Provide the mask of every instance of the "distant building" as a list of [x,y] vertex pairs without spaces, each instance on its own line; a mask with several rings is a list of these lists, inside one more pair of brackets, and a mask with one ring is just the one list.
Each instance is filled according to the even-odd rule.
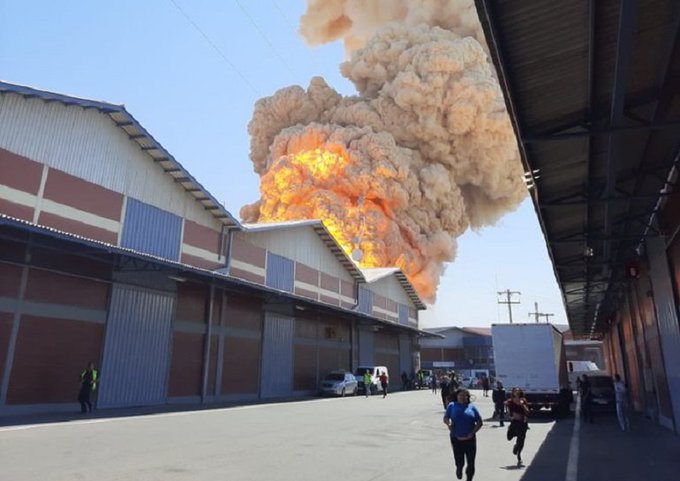
[[423,368],[432,368],[453,369],[468,374],[478,370],[487,370],[491,373],[495,372],[491,332],[491,328],[463,327],[452,326],[428,329],[424,330],[444,337],[420,339],[420,350],[421,364]]

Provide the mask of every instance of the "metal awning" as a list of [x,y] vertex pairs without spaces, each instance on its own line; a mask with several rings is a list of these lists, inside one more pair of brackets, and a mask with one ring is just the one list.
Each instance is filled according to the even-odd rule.
[[607,329],[607,317],[620,308],[619,303],[627,286],[625,266],[640,257],[646,237],[660,234],[654,218],[673,189],[679,163],[680,127],[680,2],[673,0],[640,1],[550,0],[475,0],[476,5],[516,134],[527,182],[559,284],[571,328],[575,335],[596,337]]

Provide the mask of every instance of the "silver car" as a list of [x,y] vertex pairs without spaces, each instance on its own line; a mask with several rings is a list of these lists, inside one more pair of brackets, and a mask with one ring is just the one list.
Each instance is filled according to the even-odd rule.
[[356,378],[352,373],[345,371],[332,371],[325,376],[321,383],[320,394],[323,395],[333,395],[344,396],[349,394],[356,395],[358,390],[358,384]]

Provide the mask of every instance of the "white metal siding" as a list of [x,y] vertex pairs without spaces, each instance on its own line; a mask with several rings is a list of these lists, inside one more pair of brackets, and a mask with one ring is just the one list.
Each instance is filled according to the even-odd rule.
[[317,234],[312,227],[301,228],[279,229],[254,233],[242,234],[243,238],[255,245],[266,249],[274,253],[304,264],[310,267],[347,281],[353,282],[353,278]]
[[66,106],[58,102],[47,102],[37,99],[26,99],[18,94],[0,94],[0,147],[93,183],[132,197],[209,227],[220,224],[159,166],[132,141],[122,129],[118,128],[109,116],[94,109],[84,109],[78,106]]
[[392,275],[367,284],[366,287],[373,292],[396,302],[402,304],[412,307],[414,307],[410,298],[397,278]]
[[101,370],[101,381],[98,399],[98,407],[118,407],[163,404],[166,398],[168,373],[170,362],[170,351],[175,300],[174,296],[155,291],[138,289],[120,285],[114,285],[106,328],[104,353]]
[[266,311],[265,315],[262,360],[261,398],[284,397],[292,395],[293,362],[293,352],[294,318]]

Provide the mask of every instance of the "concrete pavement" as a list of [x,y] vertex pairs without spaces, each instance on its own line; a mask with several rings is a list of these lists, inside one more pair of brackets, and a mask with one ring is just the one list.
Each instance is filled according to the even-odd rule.
[[[0,428],[1,479],[16,481],[94,479],[99,480],[195,480],[228,479],[261,481],[282,480],[335,480],[350,478],[360,481],[425,479],[437,481],[455,479],[453,461],[447,431],[441,420],[444,412],[439,397],[424,390],[368,398],[328,399],[124,417],[86,419]],[[668,432],[654,428],[641,420],[634,421],[632,433],[617,433],[614,417],[598,419],[598,423],[581,427],[578,481],[639,479],[676,481],[678,439]],[[554,421],[547,417],[532,420],[523,457],[527,467],[518,469],[504,430],[489,420],[492,412],[491,401],[476,390],[476,403],[487,421],[478,435],[477,480],[521,481],[565,481],[574,419]],[[652,476],[638,475],[644,466]]]

